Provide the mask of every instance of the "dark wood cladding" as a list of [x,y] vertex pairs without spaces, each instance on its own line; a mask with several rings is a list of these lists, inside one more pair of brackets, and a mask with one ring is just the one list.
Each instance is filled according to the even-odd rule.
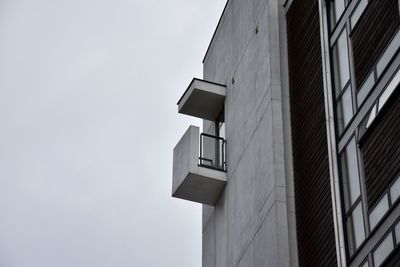
[[368,5],[362,16],[351,34],[353,49],[356,84],[358,88],[366,78],[383,51],[384,51],[390,40],[392,39],[400,25],[399,9],[397,0],[370,0]]
[[397,88],[397,92],[378,116],[371,127],[367,132],[360,144],[360,148],[363,156],[368,204],[370,209],[376,203],[391,183],[400,173],[400,99],[399,88]]
[[287,15],[288,46],[289,66],[290,92],[291,122],[292,132],[296,214],[299,260],[299,266],[336,266],[336,255],[330,187],[327,140],[325,120],[322,67],[320,43],[318,1],[314,0],[293,1]]

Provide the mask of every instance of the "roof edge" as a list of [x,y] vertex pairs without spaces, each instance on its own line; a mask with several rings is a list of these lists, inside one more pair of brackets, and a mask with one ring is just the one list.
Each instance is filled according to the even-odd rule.
[[221,23],[222,19],[224,15],[228,5],[231,0],[227,0],[227,1],[224,8],[217,25],[212,37],[205,54],[203,58],[202,63],[206,62],[205,61],[211,46],[214,40],[216,34],[218,30]]

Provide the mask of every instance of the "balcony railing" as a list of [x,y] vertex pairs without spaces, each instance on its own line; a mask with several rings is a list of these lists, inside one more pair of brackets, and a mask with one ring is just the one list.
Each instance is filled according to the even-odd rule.
[[223,138],[203,133],[200,136],[200,147],[199,166],[210,168],[217,170],[226,172],[225,150],[225,146],[226,142]]

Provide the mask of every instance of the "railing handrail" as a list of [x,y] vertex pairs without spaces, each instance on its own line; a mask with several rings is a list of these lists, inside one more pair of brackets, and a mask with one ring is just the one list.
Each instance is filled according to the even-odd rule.
[[220,140],[223,140],[221,141],[226,142],[226,140],[224,138],[217,136],[205,133],[201,133],[200,136],[205,136]]

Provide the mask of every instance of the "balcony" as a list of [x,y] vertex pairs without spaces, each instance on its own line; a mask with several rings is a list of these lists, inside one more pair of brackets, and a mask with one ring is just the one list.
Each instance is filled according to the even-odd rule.
[[174,149],[173,158],[173,175],[172,196],[174,197],[209,205],[215,205],[226,184],[227,178],[225,158],[225,139],[202,133],[200,136],[198,127],[190,126]]
[[226,93],[226,87],[223,85],[207,81],[194,78],[178,102],[178,113],[184,114],[212,121],[216,121],[220,114],[223,109]]

